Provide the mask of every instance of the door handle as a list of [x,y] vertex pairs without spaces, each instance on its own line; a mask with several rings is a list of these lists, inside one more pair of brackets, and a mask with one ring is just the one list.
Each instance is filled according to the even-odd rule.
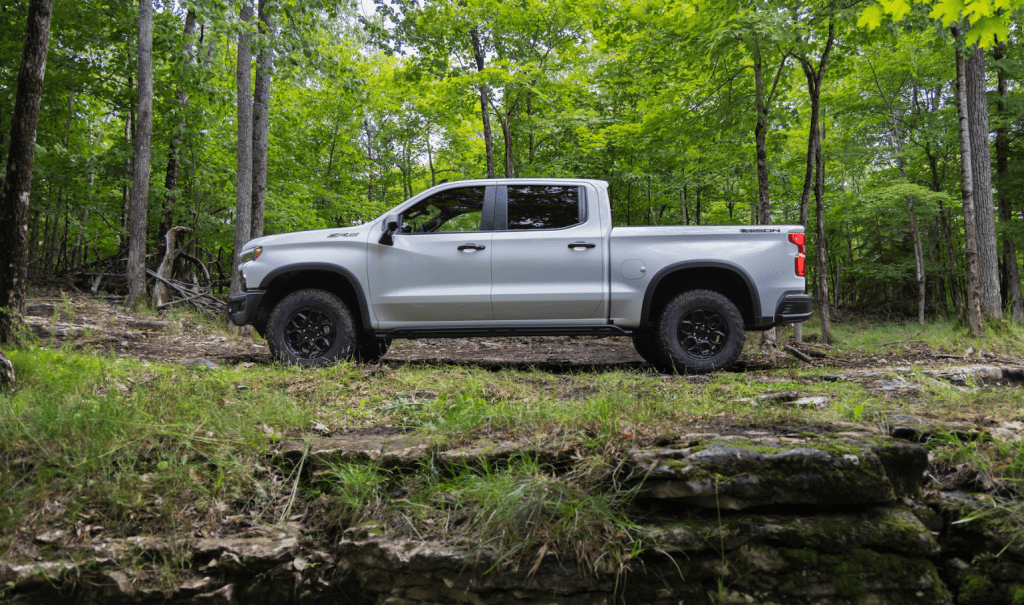
[[461,245],[456,248],[460,251],[471,250],[484,250],[485,246],[473,244],[465,244]]
[[596,244],[592,243],[579,242],[576,242],[568,244],[568,248],[573,250],[586,249],[591,249],[596,247]]

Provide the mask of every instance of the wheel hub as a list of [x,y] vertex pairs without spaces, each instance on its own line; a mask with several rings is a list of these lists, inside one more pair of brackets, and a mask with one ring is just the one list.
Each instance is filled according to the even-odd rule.
[[324,355],[334,344],[337,332],[334,322],[320,310],[313,308],[304,308],[295,312],[289,319],[285,327],[285,339],[293,354],[298,358],[311,359]]
[[678,339],[683,350],[692,355],[703,358],[715,357],[724,347],[729,335],[728,325],[724,317],[715,310],[707,307],[698,307],[691,310],[683,316],[678,327]]

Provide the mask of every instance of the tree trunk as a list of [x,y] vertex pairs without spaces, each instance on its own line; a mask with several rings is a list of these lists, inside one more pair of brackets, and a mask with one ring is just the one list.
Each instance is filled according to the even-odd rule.
[[812,176],[815,171],[817,154],[816,150],[821,144],[819,135],[820,113],[820,102],[821,88],[831,48],[835,38],[835,27],[834,22],[830,20],[829,25],[829,33],[827,41],[816,70],[808,59],[800,59],[807,82],[811,111],[804,185],[802,190],[800,212],[800,224],[806,226],[809,212],[809,199],[814,181]]
[[755,138],[756,152],[756,164],[758,188],[758,223],[771,224],[769,189],[769,177],[767,165],[766,137],[767,135],[769,107],[765,100],[762,59],[759,48],[755,46],[756,51],[753,65],[755,80],[756,110]]
[[924,325],[925,321],[926,285],[926,279],[924,259],[922,244],[918,221],[916,215],[913,196],[907,195],[908,214],[910,221],[915,255],[916,281],[918,285],[919,295],[918,308],[919,324]]
[[831,329],[827,264],[827,243],[825,229],[825,218],[823,198],[824,190],[824,176],[825,166],[823,158],[822,146],[823,133],[819,127],[819,141],[815,147],[816,173],[815,184],[816,220],[816,273],[818,294],[820,298],[819,309],[821,328],[821,343],[831,343]]
[[[789,55],[784,55],[775,76],[771,91],[766,93],[763,75],[763,65],[760,47],[755,43],[753,68],[755,79],[756,114],[755,136],[757,173],[758,179],[758,224],[771,224],[769,188],[769,176],[767,164],[767,142],[768,118],[772,100],[787,59]],[[772,353],[777,351],[777,330],[773,328],[762,332],[761,348]]]
[[[242,292],[241,274],[235,270],[239,263],[243,246],[250,239],[251,231],[252,187],[252,129],[251,66],[252,56],[249,47],[249,33],[239,33],[237,56],[236,77],[237,103],[237,159],[234,246],[231,263],[231,284],[229,290],[231,297]],[[253,12],[248,0],[244,0],[240,15],[241,20],[246,23],[251,19]]]
[[152,61],[153,12],[151,0],[140,0],[138,22],[138,107],[133,159],[133,177],[130,218],[128,265],[128,283],[129,291],[127,305],[134,308],[139,302],[139,297],[144,295],[146,290],[146,273],[145,260],[152,125],[153,120],[152,109],[153,96]]
[[989,147],[989,125],[986,86],[985,54],[981,48],[972,48],[966,64],[966,69],[968,117],[969,123],[978,262],[982,311],[986,316],[1002,318],[1002,304],[1000,294],[998,256],[998,247],[995,228],[991,162]]
[[1003,43],[995,48],[993,58],[997,61],[998,81],[998,108],[1000,115],[1004,119],[997,131],[995,145],[997,190],[999,194],[999,221],[1006,228],[1002,240],[1002,256],[1005,269],[1006,299],[1012,320],[1016,322],[1024,322],[1024,302],[1022,298],[1020,274],[1015,244],[1010,228],[1014,225],[1013,216],[1012,186],[1009,182],[1009,164],[1010,142],[1007,124],[1010,118],[1007,114],[1006,102],[1008,89],[1006,72],[999,62],[1003,57]]
[[[979,337],[984,336],[981,303],[980,279],[978,269],[978,258],[973,185],[971,137],[968,114],[966,63],[962,52],[957,48],[957,97],[962,173],[962,195],[965,220],[965,247],[967,282],[968,320],[971,333]],[[959,27],[953,26],[953,38],[959,38]]]
[[[165,235],[172,225],[174,221],[175,208],[178,195],[179,171],[179,150],[180,132],[185,126],[185,122],[183,118],[177,122],[176,130],[172,133],[169,145],[168,156],[164,187],[166,191],[164,198],[163,211],[157,235],[158,247],[165,239]],[[188,10],[184,27],[184,37],[185,41],[183,51],[186,62],[191,61],[192,49],[191,38],[194,32],[195,24],[195,11]],[[179,108],[183,110],[188,106],[187,92],[184,87],[186,75],[183,70],[180,81],[177,87],[176,97]]]
[[0,190],[0,343],[9,343],[16,339],[18,322],[25,309],[28,256],[27,221],[39,110],[47,55],[52,5],[52,0],[30,0],[13,113],[10,126],[10,140],[3,184]]
[[252,201],[250,238],[254,239],[263,236],[265,199],[266,194],[270,91],[273,65],[273,50],[269,44],[273,31],[270,16],[264,12],[266,0],[260,0],[259,7],[260,30],[264,37],[256,63],[256,77],[253,104]]
[[505,178],[515,178],[514,161],[514,155],[511,124],[511,113],[506,105],[505,113],[501,116],[500,120],[504,141],[504,151],[505,165],[504,170],[505,174]]
[[[487,178],[494,178],[494,167],[492,133],[491,132],[489,112],[489,97],[488,86],[485,82],[481,82],[479,86],[479,91],[481,103],[481,112],[485,147],[487,171]],[[483,72],[485,68],[484,60],[484,56],[479,37],[479,33],[477,28],[472,28],[470,33],[473,46],[476,65],[479,73]]]

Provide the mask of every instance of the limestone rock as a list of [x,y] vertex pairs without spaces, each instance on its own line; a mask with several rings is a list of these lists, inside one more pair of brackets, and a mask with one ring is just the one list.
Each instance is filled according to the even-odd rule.
[[888,503],[917,490],[927,465],[927,450],[918,445],[895,440],[822,439],[795,446],[775,441],[743,442],[713,442],[702,449],[697,448],[652,450],[633,450],[632,455],[636,475],[643,477],[640,497],[667,500],[708,508],[739,510],[760,506],[784,504],[827,505]]

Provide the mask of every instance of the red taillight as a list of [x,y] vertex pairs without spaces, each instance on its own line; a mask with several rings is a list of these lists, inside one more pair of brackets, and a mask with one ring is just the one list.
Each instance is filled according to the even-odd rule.
[[798,251],[795,260],[795,272],[797,276],[805,277],[805,262],[806,256],[804,251],[805,239],[805,233],[790,233],[788,237],[790,242],[798,246]]

